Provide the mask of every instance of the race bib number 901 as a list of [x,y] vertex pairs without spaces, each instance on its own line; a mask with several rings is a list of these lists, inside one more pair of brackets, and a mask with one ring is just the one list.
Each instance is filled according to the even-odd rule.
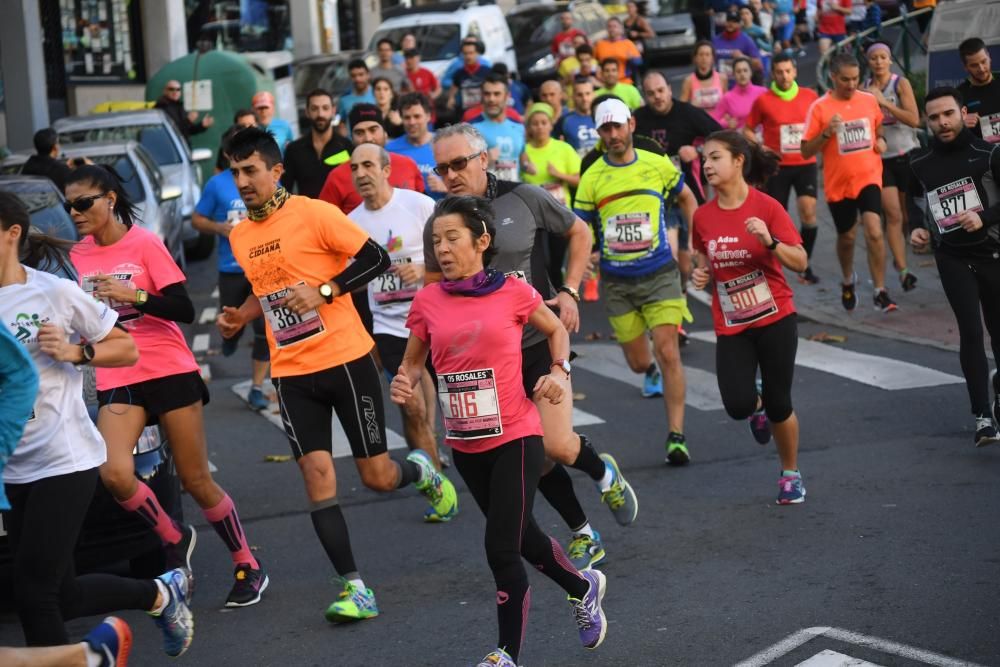
[[969,176],[927,192],[927,197],[931,214],[941,233],[945,234],[960,228],[958,221],[959,215],[966,211],[982,211],[984,208],[974,182]]
[[778,309],[763,272],[756,270],[735,279],[717,282],[717,290],[720,308],[727,326],[736,326],[748,324],[776,313]]
[[259,298],[267,322],[272,332],[276,346],[280,348],[297,343],[322,333],[326,329],[318,313],[315,309],[299,314],[285,306],[289,288],[283,288]]
[[446,431],[446,437],[454,439],[471,440],[497,436],[503,434],[494,370],[490,368],[453,373],[438,373],[438,395]]

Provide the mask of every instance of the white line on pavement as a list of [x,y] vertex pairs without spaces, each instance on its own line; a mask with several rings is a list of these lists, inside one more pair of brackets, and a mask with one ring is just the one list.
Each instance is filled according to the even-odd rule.
[[605,420],[597,416],[574,407],[572,417],[572,422],[574,427],[593,425],[605,423]]
[[880,665],[830,650],[824,650],[810,658],[797,664],[795,667],[882,667]]
[[191,347],[192,352],[196,355],[205,353],[209,350],[210,344],[210,334],[206,333],[199,333],[194,336]]
[[213,306],[205,307],[202,311],[199,318],[199,324],[211,324],[215,322],[218,314],[218,309]]
[[219,297],[219,288],[216,286],[211,294],[211,298],[214,299],[218,299]]

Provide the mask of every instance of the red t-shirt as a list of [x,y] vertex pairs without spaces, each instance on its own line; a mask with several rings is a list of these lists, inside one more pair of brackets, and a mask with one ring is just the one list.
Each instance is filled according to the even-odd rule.
[[433,365],[438,377],[438,392],[448,445],[463,453],[480,453],[524,437],[542,435],[540,416],[531,398],[526,396],[523,385],[521,344],[523,328],[532,312],[542,303],[540,295],[532,286],[511,276],[501,288],[490,294],[476,297],[447,294],[437,282],[418,291],[412,303],[406,324],[412,335],[429,344]]
[[789,245],[802,244],[801,237],[784,208],[773,198],[751,187],[747,198],[739,208],[730,210],[719,208],[716,198],[696,210],[692,225],[692,247],[707,257],[711,265],[714,292],[712,303],[714,328],[717,335],[736,335],[747,329],[769,325],[794,312],[793,292],[785,279],[782,266],[776,256],[745,230],[745,220],[755,216],[765,222],[772,236]]
[[839,6],[842,8],[850,9],[852,5],[852,0],[820,0],[819,5],[819,15],[817,27],[817,32],[827,35],[845,35],[847,31],[846,28],[846,15],[836,11],[832,7]]
[[575,55],[575,48],[573,45],[573,40],[578,34],[586,37],[586,33],[579,29],[574,27],[566,31],[558,33],[552,40],[551,48],[552,52],[560,61],[565,58]]
[[426,68],[421,67],[413,72],[407,71],[407,76],[411,83],[414,90],[429,96],[438,88],[438,81],[434,74]]
[[763,127],[763,144],[780,154],[782,166],[796,166],[816,163],[816,156],[805,160],[801,154],[800,146],[805,127],[805,122],[809,106],[818,98],[817,93],[810,88],[800,87],[795,98],[786,102],[770,90],[755,100],[746,121],[746,128],[754,129],[759,126]]
[[[482,122],[485,118],[482,105],[478,104],[468,109],[463,113],[462,122],[471,123]],[[511,106],[506,106],[505,111],[506,117],[516,122],[524,124],[524,117]]]
[[[363,199],[354,188],[349,161],[345,162],[332,170],[329,174],[319,195],[319,199],[336,205],[346,214],[352,211],[363,203]],[[390,152],[390,160],[391,172],[389,178],[390,185],[419,192],[424,192],[424,182],[423,177],[416,164],[411,158]]]

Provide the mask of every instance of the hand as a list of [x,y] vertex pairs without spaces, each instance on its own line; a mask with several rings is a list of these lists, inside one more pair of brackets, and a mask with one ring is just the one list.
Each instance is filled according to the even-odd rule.
[[547,165],[547,173],[551,176],[557,179],[561,180],[565,180],[565,175],[557,169],[553,163],[549,162]]
[[884,154],[887,150],[887,143],[884,137],[877,137],[875,144],[874,149],[877,154]]
[[911,232],[910,242],[914,249],[919,251],[925,249],[928,245],[930,241],[930,234],[927,229],[917,228]]
[[694,269],[691,274],[690,283],[697,289],[704,290],[712,278],[709,268],[702,266]]
[[399,275],[403,282],[408,285],[421,284],[423,280],[425,272],[425,268],[423,264],[413,263],[395,264],[390,267],[390,271]]
[[967,113],[965,116],[965,126],[968,128],[973,128],[979,124],[979,113]]
[[454,109],[456,106],[456,102],[455,98],[449,98],[446,103],[446,107],[449,109]]
[[78,345],[69,342],[66,333],[61,327],[51,323],[45,323],[39,330],[38,339],[40,350],[56,361],[74,363],[82,360],[82,354]]
[[597,277],[597,273],[599,266],[600,254],[597,252],[592,252],[586,270],[586,278],[591,279]]
[[693,146],[687,145],[681,147],[678,152],[678,155],[683,163],[691,163],[699,159],[698,152]]
[[211,127],[214,123],[214,118],[210,115],[206,114],[201,123],[203,127],[207,128]]
[[727,125],[729,129],[736,129],[739,124],[737,119],[727,114],[726,113],[725,119]]
[[125,283],[111,276],[103,274],[97,274],[91,278],[95,285],[94,294],[101,299],[109,299],[125,303],[135,303],[136,299],[136,288]]
[[427,181],[430,189],[433,192],[443,193],[447,192],[447,188],[443,180],[436,175],[430,174]]
[[964,211],[957,216],[957,221],[966,232],[975,232],[983,228],[983,224],[978,212],[972,211]]
[[224,306],[221,313],[217,316],[216,324],[222,336],[227,339],[231,338],[238,334],[244,327],[246,323],[240,310],[230,306]]
[[864,89],[874,96],[879,105],[883,107],[889,107],[889,102],[884,96],[880,88],[874,82]]
[[830,130],[830,134],[831,136],[840,132],[843,127],[843,122],[841,116],[838,114],[834,114],[827,129]]
[[553,298],[545,301],[545,304],[551,307],[559,309],[559,318],[567,332],[571,333],[575,333],[579,331],[579,310],[577,302],[568,294],[564,292],[560,292]]
[[755,217],[750,217],[745,222],[745,227],[747,232],[752,235],[765,247],[770,246],[773,241],[773,239],[765,222],[759,218]]
[[217,225],[216,229],[216,233],[227,238],[230,236],[231,231],[235,228],[235,224],[231,222],[225,222]]
[[741,50],[737,49],[733,51],[733,52],[731,60],[734,60],[738,58],[745,57],[745,56]]
[[403,405],[413,396],[413,388],[408,376],[403,373],[398,373],[392,380],[390,386],[390,400],[398,405]]
[[538,172],[537,167],[527,158],[526,154],[522,153],[520,157],[520,161],[521,169],[527,174],[532,175],[536,175]]
[[545,399],[551,404],[555,405],[561,402],[565,393],[565,386],[569,386],[569,378],[558,378],[551,374],[540,376],[533,390],[533,400],[538,401]]
[[198,117],[198,112],[196,111],[191,111],[187,113],[187,118],[190,123],[194,123],[197,121]]
[[[297,314],[301,315],[326,304],[326,299],[319,292],[318,287],[306,285],[298,285],[287,288],[284,305]],[[336,297],[336,287],[334,289]]]

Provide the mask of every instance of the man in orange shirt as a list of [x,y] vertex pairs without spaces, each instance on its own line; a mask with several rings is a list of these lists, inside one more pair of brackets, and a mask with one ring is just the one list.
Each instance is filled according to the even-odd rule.
[[247,207],[248,219],[233,228],[229,238],[235,259],[241,266],[254,291],[239,308],[225,307],[217,322],[223,337],[230,337],[254,318],[265,317],[273,379],[288,440],[303,476],[315,531],[336,571],[344,581],[344,590],[325,612],[331,622],[363,620],[378,615],[373,592],[365,586],[355,564],[345,521],[336,496],[336,477],[333,463],[331,414],[335,411],[345,431],[362,481],[374,491],[389,491],[413,484],[429,499],[436,520],[448,520],[458,511],[454,486],[436,470],[429,456],[421,450],[413,451],[401,463],[388,456],[380,376],[371,352],[374,345],[353,306],[349,291],[361,288],[390,266],[387,252],[334,206],[320,200],[289,194],[279,183],[283,171],[281,153],[272,135],[257,128],[246,128],[233,136],[226,149],[239,193]]
[[860,66],[851,54],[839,54],[830,60],[830,74],[834,87],[809,107],[801,144],[801,158],[808,159],[822,152],[825,195],[838,234],[837,254],[843,272],[842,304],[849,312],[857,306],[856,281],[853,264],[857,218],[860,212],[866,240],[869,267],[874,288],[874,307],[886,313],[897,309],[885,288],[885,246],[881,223],[882,154],[886,149],[882,125],[882,111],[874,96],[859,89]]
[[642,64],[642,56],[634,42],[624,36],[624,27],[622,21],[616,17],[612,17],[607,20],[607,28],[608,38],[599,40],[594,47],[594,57],[597,62],[602,62],[608,58],[612,58],[619,62],[619,72],[624,75],[619,79],[621,83],[632,84],[633,80],[632,75],[638,73],[638,69]]

